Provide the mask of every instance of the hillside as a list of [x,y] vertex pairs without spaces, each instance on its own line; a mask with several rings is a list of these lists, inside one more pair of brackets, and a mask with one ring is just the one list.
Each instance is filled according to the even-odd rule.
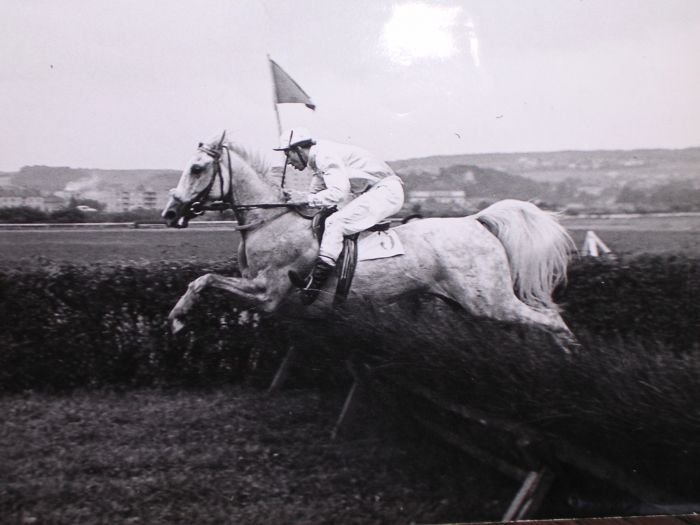
[[640,176],[655,178],[659,180],[696,178],[700,177],[700,147],[673,150],[665,149],[578,151],[515,153],[495,153],[435,156],[389,162],[395,170],[405,173],[414,172],[438,173],[440,169],[456,165],[476,165],[481,167],[494,169],[544,182],[559,182],[563,179],[585,175],[592,179],[620,177],[625,180]]
[[180,172],[175,170],[111,170],[59,167],[37,166],[29,166],[21,168],[18,172],[9,174],[9,182],[14,185],[32,188],[51,193],[64,190],[73,191],[80,191],[100,189],[105,189],[116,186],[121,186],[125,188],[134,188],[140,185],[151,188],[158,192],[165,192],[176,185]]
[[557,192],[557,186],[544,182],[540,182],[494,169],[481,167],[474,165],[458,165],[438,169],[438,173],[423,172],[399,171],[404,181],[405,190],[408,195],[415,190],[463,190],[471,203],[476,204],[481,201],[487,202],[507,198],[550,200],[554,199]]
[[[452,189],[464,189],[469,196],[497,199],[510,197],[545,200],[557,207],[572,206],[582,208],[621,211],[700,210],[700,147],[676,150],[658,149],[621,151],[570,151],[527,153],[506,153],[436,156],[395,161],[389,164],[406,180],[415,180],[427,183],[422,189],[441,188],[449,181]],[[465,185],[449,175],[455,171],[472,171],[476,179]]]
[[[516,153],[497,153],[439,156],[393,161],[389,163],[405,180],[407,192],[414,190],[463,190],[468,198],[470,208],[485,202],[506,198],[537,199],[558,208],[602,209],[613,211],[700,210],[700,147],[675,150],[659,149],[616,151],[571,151]],[[180,172],[176,170],[111,170],[63,167],[27,166],[15,173],[3,173],[1,183],[35,189],[48,193],[59,191],[86,191],[121,186],[127,190],[142,185],[162,194],[176,185]],[[294,173],[288,173],[288,185],[294,186]],[[297,189],[303,189],[303,180]]]

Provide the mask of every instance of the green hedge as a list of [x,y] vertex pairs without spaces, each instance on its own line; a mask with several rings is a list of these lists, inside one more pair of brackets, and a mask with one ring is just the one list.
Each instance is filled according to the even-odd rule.
[[[220,382],[239,382],[258,369],[272,370],[292,341],[314,357],[301,372],[309,374],[360,345],[407,347],[414,338],[410,328],[391,340],[382,342],[372,319],[345,319],[348,330],[326,324],[292,323],[253,315],[227,293],[208,290],[188,319],[190,328],[184,335],[172,336],[167,327],[167,314],[192,279],[209,271],[233,275],[237,273],[235,261],[230,261],[104,265],[52,265],[28,269],[19,268],[0,270],[0,317],[4,327],[0,332],[0,391],[110,385],[138,386],[180,384],[202,385]],[[641,257],[628,260],[580,259],[571,266],[568,286],[555,296],[562,303],[566,319],[577,334],[611,342],[628,340],[662,346],[677,354],[697,350],[700,343],[700,261],[678,257]],[[457,341],[466,336],[453,329],[451,333]],[[357,325],[365,325],[366,331],[356,331]],[[472,328],[484,323],[473,319]]]
[[167,313],[192,280],[206,271],[235,274],[235,264],[228,262],[209,266],[194,264],[109,265],[89,266],[65,265],[25,271],[14,269],[0,273],[0,317],[5,327],[0,334],[0,391],[16,391],[26,389],[61,389],[85,386],[197,385],[240,381],[279,345],[274,344],[275,320],[258,320],[221,293],[209,293],[190,316],[190,329],[184,336],[172,337],[167,326]]
[[700,343],[700,260],[678,255],[645,255],[614,260],[603,257],[598,258],[584,257],[573,263],[568,273],[569,283],[555,294],[555,298],[563,308],[563,315],[575,331],[581,330],[607,339],[611,337],[655,342],[677,351],[697,350]]

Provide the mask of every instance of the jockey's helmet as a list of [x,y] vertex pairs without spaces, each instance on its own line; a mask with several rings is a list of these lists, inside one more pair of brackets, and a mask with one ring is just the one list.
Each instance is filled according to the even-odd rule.
[[283,132],[280,138],[280,148],[274,148],[275,151],[284,151],[300,145],[311,145],[315,143],[315,139],[308,129],[301,127],[295,127]]

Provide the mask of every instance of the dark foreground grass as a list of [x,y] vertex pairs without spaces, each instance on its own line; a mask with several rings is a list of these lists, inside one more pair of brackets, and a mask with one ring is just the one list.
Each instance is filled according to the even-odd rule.
[[332,442],[328,435],[343,400],[311,391],[285,391],[281,397],[269,398],[259,392],[240,387],[210,391],[185,391],[135,390],[124,392],[80,392],[67,396],[32,395],[0,397],[0,523],[95,523],[202,524],[217,523],[254,524],[455,522],[465,519],[498,519],[515,487],[496,476],[418,440],[399,442],[371,410],[355,422],[353,434]]

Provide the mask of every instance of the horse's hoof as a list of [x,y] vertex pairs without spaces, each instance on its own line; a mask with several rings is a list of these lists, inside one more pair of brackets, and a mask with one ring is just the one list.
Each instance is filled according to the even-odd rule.
[[572,339],[565,342],[559,345],[563,352],[569,356],[572,356],[578,354],[582,348],[581,344],[577,339]]
[[185,326],[183,322],[176,318],[172,318],[170,325],[171,329],[171,333],[174,335],[180,332]]

